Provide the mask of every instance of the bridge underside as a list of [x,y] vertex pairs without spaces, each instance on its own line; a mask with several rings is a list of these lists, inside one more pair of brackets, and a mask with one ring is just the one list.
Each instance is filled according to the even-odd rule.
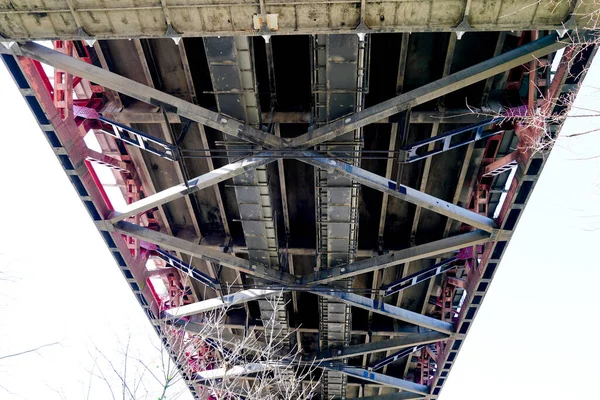
[[[307,359],[322,360],[321,397],[352,398],[388,395],[390,399],[438,397],[540,174],[559,128],[550,117],[566,110],[562,100],[577,88],[596,50],[592,45],[574,52],[552,30],[583,23],[583,4],[561,3],[553,12],[544,0],[531,7],[516,1],[465,1],[399,2],[264,2],[227,5],[198,2],[135,2],[120,1],[115,5],[60,0],[42,3],[32,1],[10,8],[0,1],[1,56],[149,319],[180,318],[199,323],[204,312],[230,306],[226,328],[236,335],[249,326],[259,329],[273,313],[281,335],[292,331],[289,346],[298,344]],[[54,43],[55,51],[31,42],[12,43],[16,40],[65,38]],[[197,396],[199,382],[188,375],[189,389]],[[50,80],[39,62],[55,67]]]
[[0,34],[10,38],[25,39],[85,39],[91,37],[103,39],[182,36],[188,37],[228,35],[271,35],[333,33],[376,32],[444,32],[507,31],[537,29],[562,29],[566,23],[568,28],[596,25],[598,21],[597,6],[593,1],[568,1],[558,2],[554,0],[527,1],[517,0],[432,0],[427,2],[388,0],[348,0],[298,1],[256,0],[234,1],[178,0],[172,1],[152,0],[136,1],[132,0],[99,2],[92,0],[38,0],[16,1],[2,0],[0,4]]

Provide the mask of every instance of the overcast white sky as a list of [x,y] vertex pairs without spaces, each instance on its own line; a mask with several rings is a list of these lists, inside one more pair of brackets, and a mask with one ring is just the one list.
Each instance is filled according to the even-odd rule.
[[[58,340],[61,345],[45,349],[39,353],[0,361],[0,399],[84,399],[88,384],[89,351],[91,341],[108,350],[120,348],[116,338],[132,333],[142,355],[151,359],[158,355],[148,344],[153,334],[145,317],[6,70],[0,62],[0,132],[3,148],[0,164],[1,195],[0,266],[14,281],[0,281],[0,356]],[[600,132],[575,139],[561,140],[553,152],[508,249],[488,294],[442,393],[441,400],[477,400],[595,398],[589,384],[599,373],[597,286],[600,279],[600,158],[583,161],[577,159],[600,155]],[[592,109],[600,107],[600,61],[598,57],[588,77],[578,105]],[[600,128],[600,118],[570,120],[562,134]],[[108,393],[96,383],[91,390],[98,399],[108,398]]]

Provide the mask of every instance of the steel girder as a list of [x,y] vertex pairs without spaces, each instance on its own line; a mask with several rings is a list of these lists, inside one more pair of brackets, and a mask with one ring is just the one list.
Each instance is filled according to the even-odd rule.
[[[345,375],[379,384],[423,396],[427,396],[429,392],[428,386],[397,378],[360,368],[350,367],[340,363],[324,363],[317,366],[321,368],[332,371],[337,371],[341,372]],[[243,366],[237,366],[230,369],[222,368],[206,371],[199,372],[197,378],[200,384],[205,384],[209,382],[235,376],[241,376],[264,372],[278,368],[284,368],[289,365],[285,360],[281,362],[260,363],[262,362],[253,363]]]
[[392,393],[384,395],[373,396],[369,396],[357,398],[347,399],[348,400],[406,400],[415,400],[425,398],[426,396],[414,393],[401,391],[401,392]]
[[285,285],[333,289],[323,284],[411,261],[432,257],[464,248],[484,243],[490,240],[490,235],[482,231],[474,231],[378,256],[344,265],[314,274],[297,276],[284,272],[276,271],[254,262],[227,254],[212,247],[197,244],[128,222],[120,221],[113,226],[115,230],[124,234],[153,243],[161,247],[185,253],[201,259],[219,264],[254,276]]
[[331,364],[325,363],[319,367],[327,369],[339,371],[347,375],[363,380],[374,382],[382,385],[399,389],[406,392],[409,392],[424,396],[429,395],[429,387],[425,385],[419,384],[379,373],[360,368],[347,366],[342,364]]
[[[361,370],[357,369],[353,369],[353,371],[347,371],[344,373],[357,374],[352,376],[355,376],[359,377],[361,376],[357,376],[362,373]],[[376,302],[371,305],[372,308],[373,306],[378,307],[377,302]],[[365,120],[357,122],[360,124],[361,123],[367,124],[369,122],[365,122],[363,121]],[[156,102],[152,103],[152,100],[154,99],[149,99],[151,100],[150,103],[153,104],[157,105]],[[358,301],[363,301],[359,299],[353,299],[356,300],[358,304]],[[369,379],[364,377],[363,377],[360,379]],[[370,375],[371,379],[374,375]],[[164,106],[164,104],[159,104],[162,106]],[[223,131],[223,129],[215,128],[221,130]],[[97,81],[97,79],[93,79],[96,81]],[[206,124],[209,126],[212,126],[208,124]],[[361,126],[365,126],[363,125],[358,125]],[[125,91],[122,93],[126,93]],[[226,121],[223,123],[227,122],[229,121]],[[235,135],[239,137],[241,136]],[[247,139],[247,140],[249,139],[245,138],[243,139]],[[353,296],[349,296],[347,297],[351,297]],[[356,297],[360,297],[362,296],[358,296]],[[384,308],[386,307],[382,307],[382,309]],[[356,305],[359,306],[360,308],[360,305]],[[552,50],[553,51],[557,49]],[[342,134],[344,133],[339,133]],[[255,139],[257,138],[252,138]],[[318,139],[313,139],[316,140]],[[397,318],[400,319],[402,318]],[[133,97],[135,97],[134,95]],[[353,127],[352,129],[354,129]],[[319,138],[318,140],[320,140]],[[363,304],[362,302],[361,304]],[[365,302],[364,304],[366,304]],[[355,370],[357,371],[354,371]]]
[[293,148],[308,148],[332,139],[361,127],[427,102],[493,76],[549,54],[565,47],[569,43],[559,41],[558,33],[553,33],[536,41],[527,44],[445,77],[371,107],[365,109],[347,117],[308,132],[289,141],[286,146]]
[[[178,251],[255,276],[283,284],[299,284],[298,280],[294,275],[274,270],[258,264],[200,245],[127,222],[121,221],[114,226],[115,231],[154,243],[160,247]],[[372,299],[352,293],[339,293],[336,288],[319,285],[315,285],[313,290],[309,290],[312,294],[340,301],[353,306],[369,310],[382,315],[444,333],[449,334],[454,332],[452,324],[397,307]]]
[[197,314],[241,304],[251,301],[264,299],[265,297],[274,296],[282,292],[277,290],[252,289],[248,289],[220,297],[213,298],[173,308],[167,310],[162,313],[165,319],[177,319]]
[[26,56],[77,76],[91,81],[154,106],[162,107],[167,111],[174,112],[181,116],[233,136],[255,143],[259,141],[261,146],[268,148],[276,148],[281,147],[283,143],[281,139],[273,135],[268,134],[247,124],[242,123],[226,115],[214,112],[145,85],[66,55],[33,42],[28,42],[18,46],[17,55]]
[[438,213],[483,230],[490,232],[496,231],[496,225],[492,219],[455,205],[451,203],[411,188],[358,167],[333,159],[320,156],[317,152],[305,151],[307,158],[302,158],[299,160],[317,167],[334,171],[338,174],[346,177],[364,185],[388,194],[424,208],[429,209]]
[[226,180],[245,173],[258,167],[269,163],[276,160],[268,157],[274,153],[265,152],[263,157],[250,157],[227,165],[192,179],[187,182],[159,192],[137,201],[126,206],[120,211],[112,212],[109,218],[111,222],[114,223],[166,203],[173,200],[184,197],[199,190],[209,187]]
[[29,57],[55,67],[150,104],[163,107],[167,110],[225,133],[267,148],[307,148],[335,138],[349,132],[418,105],[460,89],[554,52],[566,46],[568,41],[560,41],[557,33],[553,33],[542,38],[430,83],[412,91],[402,94],[375,106],[366,108],[350,116],[318,128],[290,140],[283,140],[246,124],[241,123],[221,114],[213,112],[129,79],[32,42],[20,45],[14,50],[15,54]]
[[448,335],[437,332],[427,332],[409,335],[405,337],[372,342],[363,344],[350,346],[337,349],[335,348],[313,353],[303,356],[303,360],[307,362],[315,361],[318,362],[323,362],[342,359],[377,352],[407,348],[442,341],[448,338]]
[[429,258],[471,246],[484,243],[490,240],[490,236],[486,232],[480,231],[474,231],[428,243],[366,259],[327,270],[318,272],[318,274],[308,275],[301,279],[301,283],[307,285],[324,284],[333,281],[385,268],[420,259]]
[[[568,43],[558,41],[558,35],[554,33],[540,39],[409,92],[372,107],[367,108],[344,119],[323,126],[305,134],[286,141],[255,128],[136,82],[35,43],[30,42],[10,47],[14,53],[29,57],[154,105],[228,134],[261,146],[274,149],[310,147],[392,115],[416,105],[444,95],[562,48]],[[377,175],[342,162],[323,158],[312,152],[306,152],[307,158],[301,160],[318,167],[328,169],[368,186],[478,228],[491,232],[496,230],[493,220]],[[240,174],[256,166],[266,164],[270,159],[251,157],[193,179],[185,184],[175,186],[132,204],[122,211],[111,215],[111,222],[122,220],[135,213],[139,213],[213,184]]]
[[268,268],[261,264],[253,263],[249,261],[223,252],[207,246],[200,245],[137,225],[129,222],[121,221],[114,225],[114,230],[123,234],[153,243],[163,248],[182,252],[209,262],[213,262],[238,271],[274,282],[285,284],[297,284],[296,279],[293,275]]
[[326,291],[320,291],[318,292],[311,292],[320,296],[340,301],[355,307],[361,308],[390,318],[406,322],[439,332],[447,334],[451,334],[455,332],[453,324],[446,322],[401,308],[381,301],[358,295],[353,293]]

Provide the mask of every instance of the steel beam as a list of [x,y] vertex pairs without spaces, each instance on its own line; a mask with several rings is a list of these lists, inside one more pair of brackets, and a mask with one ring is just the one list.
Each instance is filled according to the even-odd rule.
[[209,262],[213,262],[238,271],[282,284],[295,284],[297,279],[293,275],[268,268],[261,264],[255,263],[242,259],[207,246],[200,245],[137,225],[124,221],[120,221],[114,225],[114,229],[118,232],[133,237],[153,243],[163,248],[181,252],[201,259]]
[[235,305],[243,304],[249,301],[258,300],[273,295],[281,293],[281,291],[275,290],[250,289],[219,297],[205,300],[190,304],[185,305],[167,310],[163,312],[163,317],[167,319],[177,319],[214,310],[225,308]]
[[286,364],[278,364],[270,362],[272,363],[251,363],[229,367],[230,368],[224,367],[211,370],[207,370],[201,371],[196,374],[197,383],[201,384],[213,382],[223,379],[252,374],[271,370],[280,367],[286,368]]
[[[121,221],[114,225],[114,229],[118,232],[159,245],[160,247],[182,252],[204,260],[217,263],[229,268],[278,283],[295,285],[296,277],[287,273],[268,268],[260,264],[253,264],[249,261],[174,237],[127,222]],[[339,301],[396,319],[443,333],[449,334],[453,332],[452,324],[396,307],[371,299],[351,293],[335,292],[333,288],[325,286],[317,286],[311,293]]]
[[27,42],[18,46],[16,53],[33,59],[93,82],[157,107],[163,107],[168,111],[176,113],[181,116],[233,136],[262,145],[267,148],[277,148],[282,146],[282,140],[272,135],[235,120],[226,115],[214,112],[145,85],[66,55],[33,42]]
[[128,205],[118,211],[113,212],[109,217],[110,223],[115,223],[173,200],[184,197],[199,190],[206,188],[236,176],[243,174],[260,166],[265,165],[275,160],[274,155],[270,152],[263,152],[255,157],[250,157],[224,166],[192,179],[185,183],[177,185],[144,198]]
[[454,333],[454,328],[452,323],[445,322],[385,303],[380,301],[355,294],[346,292],[322,291],[315,291],[314,294],[343,302],[352,306],[360,308],[392,318],[449,335]]
[[329,364],[325,363],[325,364],[319,366],[326,369],[339,371],[349,376],[368,381],[380,384],[385,386],[392,387],[408,392],[415,393],[419,395],[427,396],[429,394],[429,390],[428,386],[419,384],[401,379],[366,370],[361,368],[352,367],[341,364]]
[[[399,160],[403,163],[410,163],[434,156],[443,152],[449,151],[459,147],[467,145],[472,142],[474,142],[494,136],[504,132],[503,130],[495,130],[484,132],[482,131],[487,127],[501,122],[503,118],[495,118],[482,121],[470,126],[458,128],[444,133],[440,135],[435,134],[428,138],[405,147],[401,149]],[[459,141],[453,142],[453,138],[467,132],[471,133],[468,138]],[[442,142],[442,145],[437,148],[434,147],[437,142]],[[419,149],[423,148],[427,146],[426,151],[418,153]],[[436,123],[436,132],[440,125]]]
[[392,393],[384,395],[370,396],[363,397],[357,398],[351,398],[346,400],[414,400],[426,398],[426,395],[421,395],[414,393],[401,391],[401,392]]
[[536,41],[532,42],[440,79],[376,105],[365,109],[350,116],[318,128],[297,137],[287,142],[286,146],[293,148],[308,148],[333,139],[354,130],[442,96],[488,78],[497,74],[516,67],[559,50],[567,45],[567,41],[561,41],[555,32]]
[[429,332],[410,335],[400,338],[381,341],[377,341],[359,345],[350,346],[339,349],[328,349],[323,351],[310,354],[303,356],[303,360],[309,362],[313,361],[318,362],[322,362],[341,359],[358,356],[371,353],[412,347],[441,341],[449,337],[448,335],[437,332]]
[[187,276],[190,276],[196,280],[202,283],[206,286],[215,290],[220,290],[219,286],[219,282],[215,279],[205,274],[196,268],[184,262],[176,257],[161,249],[156,249],[157,257],[158,257],[167,263]]
[[380,360],[369,368],[371,370],[377,370],[387,366],[388,365],[395,362],[400,359],[405,357],[423,348],[422,344],[409,348],[405,348]]
[[109,135],[128,144],[149,152],[162,158],[172,161],[176,161],[179,159],[179,155],[177,151],[177,147],[167,142],[117,122],[98,115],[98,120],[102,122],[102,128],[100,130],[104,133]]
[[301,284],[308,285],[322,284],[377,270],[386,268],[403,263],[425,258],[429,258],[437,255],[484,243],[490,241],[490,235],[482,231],[474,231],[463,234],[420,245],[359,261],[327,270],[318,272],[316,275],[305,275],[301,280]]
[[351,179],[364,185],[383,192],[416,205],[433,211],[485,231],[493,233],[496,229],[496,225],[492,219],[463,208],[414,189],[400,184],[358,167],[333,159],[320,156],[318,153],[310,151],[304,151],[306,158],[301,158],[300,160],[313,166],[335,172],[340,175]]
[[[485,110],[481,113],[468,109],[451,109],[443,111],[432,110],[430,111],[412,111],[410,117],[410,124],[427,124],[438,123],[443,124],[447,123],[456,124],[474,124],[488,118],[481,114],[486,114]],[[143,111],[126,108],[119,112],[111,111],[103,112],[102,115],[110,119],[124,124],[139,123],[149,124],[156,123],[161,123],[165,120],[161,113],[153,111]],[[294,112],[274,112],[273,114],[267,113],[262,113],[262,119],[264,123],[283,124],[310,124],[310,113]],[[167,117],[169,123],[181,123],[181,118],[176,113],[168,112]],[[374,122],[376,124],[381,124],[394,123],[393,118],[385,118]]]
[[454,262],[458,259],[455,257],[440,262],[403,278],[398,281],[385,286],[385,296],[391,296],[407,288],[432,278],[455,267]]
[[[396,337],[403,337],[417,333],[419,328],[406,326],[395,329],[390,322],[384,326],[376,326],[370,331],[366,329],[361,329],[355,328],[351,330],[351,335],[364,336],[370,335],[373,336],[387,337],[391,338]],[[248,328],[260,331],[265,330],[264,326],[255,323],[251,321],[247,323],[245,318],[236,320],[230,318],[221,325],[226,329],[238,329],[243,330]],[[195,325],[189,331],[198,333],[196,332],[207,323],[192,317],[189,321],[182,321],[180,326],[184,326],[186,322],[192,323]],[[293,329],[302,334],[318,334],[318,327],[310,327],[302,326]]]

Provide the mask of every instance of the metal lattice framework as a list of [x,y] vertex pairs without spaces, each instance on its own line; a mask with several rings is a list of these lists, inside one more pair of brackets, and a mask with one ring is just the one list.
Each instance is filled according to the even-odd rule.
[[[554,71],[551,66],[556,55],[569,44],[556,33],[519,33],[507,48],[507,33],[496,33],[494,54],[482,60],[452,67],[461,34],[449,34],[438,77],[419,84],[407,81],[411,41],[430,37],[401,34],[394,95],[374,103],[370,99],[379,78],[369,75],[383,52],[373,26],[382,31],[401,29],[394,24],[419,27],[420,21],[386,23],[398,3],[381,3],[378,15],[374,3],[363,3],[347,26],[368,23],[355,34],[332,33],[333,25],[309,25],[311,18],[297,17],[294,27],[285,7],[302,16],[304,4],[247,4],[248,12],[264,18],[252,34],[309,33],[311,110],[285,110],[281,87],[293,79],[274,67],[277,51],[269,37],[261,47],[231,18],[232,28],[214,28],[236,36],[217,37],[185,28],[183,14],[196,7],[201,18],[208,18],[220,5],[149,3],[138,15],[140,23],[128,31],[114,23],[113,12],[129,16],[130,8],[88,10],[84,3],[68,1],[46,13],[73,20],[79,33],[56,43],[54,50],[32,42],[15,43],[11,40],[62,36],[60,23],[37,30],[0,26],[10,39],[1,43],[2,57],[43,132],[147,316],[153,321],[185,318],[193,323],[203,312],[241,305],[246,323],[231,314],[227,329],[257,328],[275,312],[267,297],[283,305],[275,320],[282,335],[293,329],[305,361],[317,360],[322,371],[322,398],[406,399],[437,398],[476,315],[518,221],[545,163],[545,155],[517,145],[557,134],[560,126],[548,125],[548,131],[503,116],[483,117],[447,107],[455,93],[481,84],[481,104],[488,104],[492,86],[500,92],[494,99],[508,98],[508,88],[531,82],[542,94],[510,92],[529,107],[539,107],[547,116],[562,111],[558,99],[580,82],[597,49],[590,45],[577,53],[568,46]],[[479,21],[483,14],[468,14],[481,4],[457,2],[461,11],[440,21],[440,30],[465,31],[530,27],[545,15],[542,2],[530,15],[517,14],[509,23]],[[168,28],[166,39],[83,43],[84,38],[160,36],[144,25],[156,13],[163,15],[155,32]],[[95,167],[111,167],[126,205],[115,209]],[[192,44],[203,47],[204,81],[192,72],[191,39],[180,40],[181,36],[208,36]],[[294,246],[306,238],[302,202],[310,196],[314,207],[314,240],[305,246]],[[457,171],[443,196],[432,187],[444,180],[444,166]],[[314,192],[306,194],[300,175],[314,168]],[[135,67],[128,70],[121,59],[126,48],[136,49]],[[546,18],[539,28],[557,25],[574,12],[567,7],[556,19]],[[90,15],[105,15],[112,28],[91,28]],[[359,236],[360,228],[377,237],[377,245],[364,246]],[[381,144],[371,138],[373,126],[384,126],[387,133]],[[199,375],[185,377],[194,396],[203,382]],[[90,132],[97,138],[101,152],[88,148],[83,138]],[[150,278],[159,276],[168,293],[160,297]],[[25,10],[0,13],[24,21],[32,14]],[[39,62],[55,67],[54,78],[49,80]],[[371,153],[381,160],[381,169],[369,163]],[[372,218],[364,203],[379,205]],[[158,270],[147,270],[147,259],[154,260]],[[342,2],[332,16],[351,4]],[[406,223],[393,220],[403,212]],[[406,225],[408,233],[393,238]],[[206,95],[215,103],[205,107]],[[435,112],[423,109],[436,103]],[[314,3],[313,12],[326,4]]]

